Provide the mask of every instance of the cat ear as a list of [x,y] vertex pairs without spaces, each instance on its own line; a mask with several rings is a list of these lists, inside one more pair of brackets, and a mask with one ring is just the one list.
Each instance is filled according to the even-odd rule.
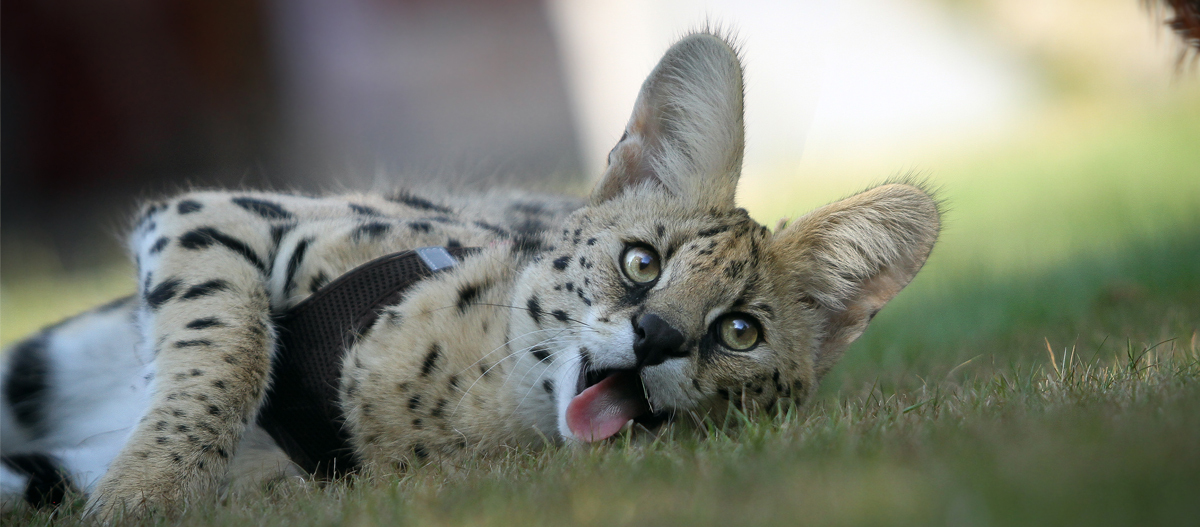
[[770,250],[786,277],[784,282],[793,300],[805,303],[816,310],[822,323],[814,365],[818,377],[824,375],[840,358],[848,346],[861,335],[874,315],[905,286],[909,283],[924,264],[938,236],[940,228],[940,214],[936,200],[924,190],[907,184],[887,184],[823,207],[803,216],[774,235]]
[[733,208],[735,187],[740,174],[744,147],[742,70],[736,51],[725,40],[711,34],[700,33],[688,36],[671,47],[643,84],[623,136],[609,154],[607,170],[591,194],[591,203],[599,203],[616,197],[633,188],[650,187],[664,190],[673,196],[703,207]]

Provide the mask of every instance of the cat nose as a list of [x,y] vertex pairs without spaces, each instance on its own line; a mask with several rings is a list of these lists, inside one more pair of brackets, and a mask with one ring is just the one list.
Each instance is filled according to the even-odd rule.
[[633,321],[635,336],[634,349],[638,367],[647,367],[657,365],[672,357],[682,357],[687,355],[686,350],[682,350],[685,340],[684,335],[660,317],[653,314],[645,314]]

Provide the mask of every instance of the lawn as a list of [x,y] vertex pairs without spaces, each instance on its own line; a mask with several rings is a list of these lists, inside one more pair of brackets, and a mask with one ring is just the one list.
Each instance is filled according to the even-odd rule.
[[[1020,138],[967,155],[942,158],[924,175],[939,187],[948,207],[943,236],[924,271],[874,322],[809,404],[768,415],[731,414],[693,427],[678,427],[655,439],[642,434],[587,448],[523,452],[465,467],[423,467],[403,476],[366,476],[326,486],[285,484],[255,492],[226,494],[220,503],[190,503],[182,520],[155,520],[163,524],[361,525],[798,525],[1183,525],[1200,519],[1200,148],[1200,98],[1194,93],[1172,104],[1117,108],[1084,107],[1021,131]],[[62,315],[133,288],[120,266],[87,275],[4,277],[2,338],[6,343]],[[770,191],[743,189],[747,207],[763,222],[805,210],[883,178],[854,172],[828,177],[790,173]],[[0,517],[4,525],[78,522],[78,501],[55,513],[17,510]]]

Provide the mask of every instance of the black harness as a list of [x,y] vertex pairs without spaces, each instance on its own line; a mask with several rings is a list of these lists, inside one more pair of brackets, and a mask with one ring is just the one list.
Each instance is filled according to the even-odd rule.
[[277,318],[278,343],[272,366],[273,381],[258,417],[258,424],[267,431],[294,462],[311,474],[328,479],[355,470],[358,464],[343,426],[344,418],[338,405],[341,364],[345,352],[361,332],[373,324],[382,308],[399,303],[410,288],[422,279],[458,264],[458,259],[479,249],[427,247],[391,254],[371,261],[347,272]]

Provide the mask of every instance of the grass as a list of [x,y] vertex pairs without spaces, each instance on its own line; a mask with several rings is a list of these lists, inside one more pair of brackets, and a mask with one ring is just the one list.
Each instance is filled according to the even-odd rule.
[[[504,459],[451,470],[427,466],[403,476],[366,476],[326,486],[286,484],[258,493],[225,495],[222,504],[192,504],[180,520],[152,519],[146,525],[561,525],[1064,525],[1181,525],[1200,517],[1200,449],[1195,447],[1200,427],[1200,349],[1163,345],[1092,356],[1076,351],[1059,351],[1049,366],[1018,367],[988,376],[959,376],[911,390],[893,391],[877,386],[807,407],[782,409],[772,415],[731,413],[723,422],[690,429],[676,429],[661,438],[623,436],[616,442],[579,450],[555,449],[539,452],[514,452]],[[55,514],[23,510],[4,515],[5,525],[79,522],[80,499]]]
[[[733,414],[695,429],[675,428],[662,437],[630,436],[589,448],[519,451],[464,467],[423,467],[406,474],[359,477],[327,486],[289,484],[187,505],[183,518],[150,520],[147,524],[260,525],[742,525],[1181,525],[1200,519],[1200,295],[1200,131],[1200,98],[1192,97],[1172,107],[1088,110],[1030,130],[1025,138],[974,156],[945,159],[932,174],[951,207],[942,240],[923,273],[873,323],[809,404],[770,415]],[[77,308],[133,288],[114,271],[66,278],[54,273],[4,279],[2,338],[6,343]],[[849,172],[826,182],[801,174],[775,192],[743,191],[755,216],[766,221],[863,187],[868,177]],[[81,504],[76,501],[55,512],[19,509],[0,516],[3,525],[78,524]]]

